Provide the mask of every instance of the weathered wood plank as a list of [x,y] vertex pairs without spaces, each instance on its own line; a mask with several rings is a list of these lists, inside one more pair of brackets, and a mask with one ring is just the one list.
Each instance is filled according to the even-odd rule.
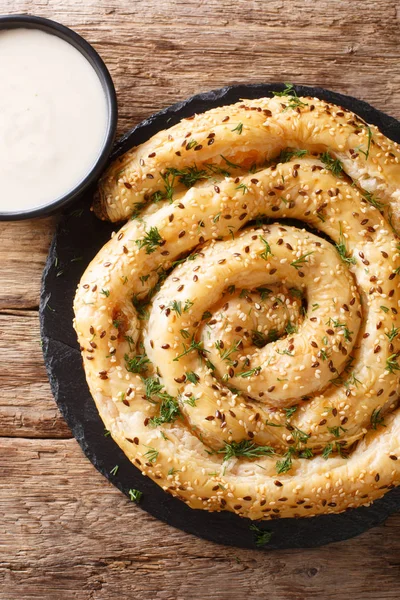
[[[81,453],[75,440],[20,439],[70,436],[52,398],[42,361],[37,313],[24,310],[38,306],[41,274],[56,218],[0,225],[0,437],[0,460],[0,600],[103,600],[139,597],[143,600],[202,600],[210,595],[217,600],[244,598],[278,600],[332,599],[391,600],[400,597],[400,515],[393,516],[386,524],[354,540],[314,550],[282,551],[269,554],[226,548],[194,538],[158,522],[133,505],[101,477]],[[82,2],[75,0],[0,0],[0,13],[33,13],[52,18],[73,27],[95,45],[110,69],[116,85],[120,107],[119,134],[160,108],[198,92],[237,82],[290,81],[326,87],[362,98],[393,115],[400,117],[400,74],[398,51],[400,9],[397,0],[319,0],[207,0],[102,0]]]
[[247,596],[253,599],[295,600],[329,598],[333,600],[352,598],[356,600],[393,600],[399,598],[400,536],[400,515],[391,518],[386,525],[370,531],[354,540],[318,549],[274,552],[270,554],[224,547],[192,537],[159,522],[145,513],[104,480],[83,456],[75,440],[36,440],[0,439],[0,471],[2,475],[0,516],[5,526],[0,536],[0,600],[40,599],[109,600],[119,598],[201,600],[209,596],[216,600],[239,599]]
[[71,437],[70,431],[60,415],[52,395],[43,362],[40,338],[38,315],[36,311],[9,311],[0,312],[0,436],[39,437]]
[[51,218],[14,222],[0,222],[0,309],[13,308],[32,308],[37,307],[39,303],[40,283],[44,264],[54,227],[55,218]]
[[195,0],[135,0],[131,2],[103,0],[93,3],[59,0],[50,1],[44,0],[0,0],[0,12],[31,12],[58,20],[73,27],[95,45],[107,64],[116,83],[120,109],[119,132],[123,131],[158,109],[200,91],[240,82],[289,81],[323,86],[360,97],[396,116],[399,112],[400,75],[398,65],[398,3],[394,0],[367,0],[344,3],[340,0],[274,0],[215,0],[199,2]]

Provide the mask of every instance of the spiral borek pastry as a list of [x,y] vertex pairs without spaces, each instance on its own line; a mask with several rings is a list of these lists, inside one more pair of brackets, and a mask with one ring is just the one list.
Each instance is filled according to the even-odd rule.
[[245,101],[197,115],[163,131],[117,160],[101,179],[93,207],[98,216],[114,221],[129,220],[100,251],[82,276],[75,299],[75,323],[89,387],[107,429],[132,462],[167,491],[193,507],[213,511],[227,510],[255,519],[318,515],[370,503],[400,482],[399,341],[399,296],[400,248],[396,230],[399,218],[400,153],[397,145],[349,111],[314,98],[299,98],[288,91],[286,96]]

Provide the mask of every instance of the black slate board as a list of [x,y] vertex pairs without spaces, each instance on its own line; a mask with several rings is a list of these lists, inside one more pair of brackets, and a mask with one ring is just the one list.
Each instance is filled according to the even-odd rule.
[[[170,496],[133,466],[112,439],[104,436],[104,427],[88,389],[72,322],[73,314],[72,305],[76,286],[85,268],[109,237],[115,226],[98,221],[89,210],[93,190],[89,190],[85,195],[62,219],[52,242],[43,276],[40,307],[41,330],[45,362],[52,390],[59,408],[81,447],[94,466],[125,494],[132,487],[144,492],[140,507],[165,522],[184,531],[221,544],[250,548],[256,548],[254,534],[250,529],[251,521],[230,513],[209,513],[188,508],[184,503]],[[326,515],[305,519],[283,519],[259,523],[259,528],[273,532],[271,542],[263,549],[314,547],[353,537],[382,522],[392,513],[400,509],[400,488],[391,491],[371,506],[351,510],[339,515]],[[174,105],[152,116],[127,133],[116,145],[112,159],[134,146],[143,142],[160,130],[173,125],[185,117],[246,98],[269,96],[273,90],[283,90],[283,84],[259,84],[228,87],[195,96],[183,102]],[[362,101],[323,89],[295,85],[298,94],[316,96],[352,110],[368,122],[377,125],[384,134],[400,143],[400,123]],[[116,464],[120,466],[115,477],[110,472]]]

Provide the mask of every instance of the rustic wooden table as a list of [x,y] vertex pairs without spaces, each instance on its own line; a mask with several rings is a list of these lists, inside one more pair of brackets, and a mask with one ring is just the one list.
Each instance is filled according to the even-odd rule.
[[[264,553],[224,547],[195,538],[157,521],[130,502],[95,470],[84,456],[61,417],[52,398],[41,355],[38,310],[40,277],[57,218],[0,224],[0,600],[106,599],[139,597],[143,600],[195,599],[239,599],[300,600],[312,598],[367,600],[399,599],[400,593],[400,514],[394,515],[384,524],[355,539],[318,549]],[[327,0],[0,0],[0,13],[27,12],[50,17],[76,29],[94,45],[107,63],[116,84],[120,110],[119,129],[120,133],[162,107],[200,91],[238,82],[288,81],[319,85],[357,96],[400,119],[399,3],[391,0]]]

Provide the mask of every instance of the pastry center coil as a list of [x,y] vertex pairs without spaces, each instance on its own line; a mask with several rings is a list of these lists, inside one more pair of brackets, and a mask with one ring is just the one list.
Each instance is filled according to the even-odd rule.
[[296,110],[272,98],[218,109],[177,125],[119,159],[102,180],[94,207],[99,215],[114,220],[131,217],[98,254],[82,278],[75,302],[76,324],[89,385],[107,427],[122,448],[143,472],[195,508],[232,511],[254,518],[311,514],[334,511],[368,502],[397,480],[399,361],[398,327],[400,250],[396,227],[398,149],[392,142],[353,115],[314,99],[300,99]]

